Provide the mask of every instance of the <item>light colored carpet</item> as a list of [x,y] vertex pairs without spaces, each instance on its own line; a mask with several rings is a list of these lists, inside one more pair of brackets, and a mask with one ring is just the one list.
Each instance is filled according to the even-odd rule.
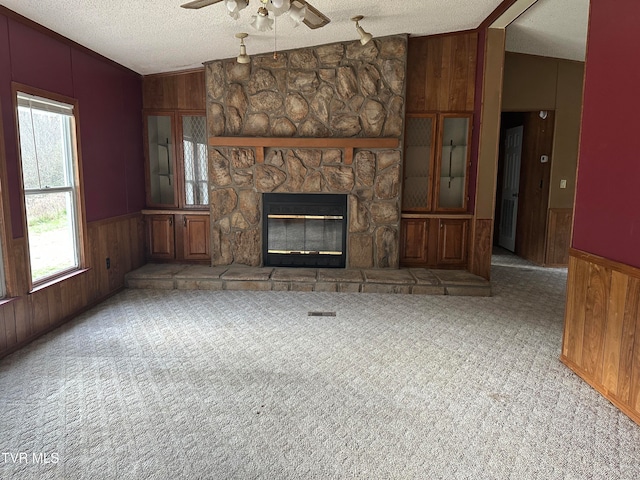
[[[449,478],[472,479],[636,479],[640,477],[640,427],[627,418],[559,362],[566,270],[537,268],[508,254],[494,255],[493,298],[435,296],[275,292],[230,292],[128,290],[0,362],[0,477],[27,479],[424,479]],[[58,463],[34,464],[32,455],[56,453]],[[27,453],[29,463],[15,463],[3,453]],[[308,311],[336,311],[336,317],[309,317]]]

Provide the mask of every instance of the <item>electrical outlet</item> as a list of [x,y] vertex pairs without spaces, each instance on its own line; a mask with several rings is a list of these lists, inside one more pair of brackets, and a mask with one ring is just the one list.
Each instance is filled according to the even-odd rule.
[[560,182],[560,188],[562,189],[566,189],[567,187],[567,180],[565,179],[561,179]]
[[106,259],[106,269],[110,269],[110,263],[111,265],[110,259],[108,256]]

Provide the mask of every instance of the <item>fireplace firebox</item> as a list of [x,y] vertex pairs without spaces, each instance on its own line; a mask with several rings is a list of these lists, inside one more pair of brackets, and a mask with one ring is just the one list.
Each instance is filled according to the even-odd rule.
[[311,194],[265,193],[263,197],[263,257],[265,266],[310,267],[322,267],[345,268],[346,264],[347,196],[338,194]]

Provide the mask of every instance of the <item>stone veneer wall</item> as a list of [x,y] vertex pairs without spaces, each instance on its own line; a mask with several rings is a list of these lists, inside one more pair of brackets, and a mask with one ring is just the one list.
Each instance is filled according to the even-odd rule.
[[[404,121],[407,51],[407,37],[403,35],[376,39],[363,46],[357,41],[334,44],[279,53],[276,60],[271,54],[252,57],[251,64],[239,64],[233,59],[206,63],[207,116],[208,134],[214,136],[343,138],[352,137],[386,137],[402,139]],[[402,149],[356,149],[352,165],[344,164],[344,152],[340,149],[266,148],[264,164],[257,163],[254,148],[209,147],[209,174],[212,229],[211,234],[212,265],[245,264],[255,266],[261,265],[261,194],[265,192],[321,193],[347,193],[349,206],[347,266],[355,268],[398,268],[399,260],[400,192],[402,168]]]

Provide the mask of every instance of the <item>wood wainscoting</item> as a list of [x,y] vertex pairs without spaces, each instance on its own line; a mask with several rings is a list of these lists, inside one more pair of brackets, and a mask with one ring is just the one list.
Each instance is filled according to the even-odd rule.
[[470,254],[469,271],[474,274],[482,277],[488,280],[490,279],[493,235],[493,219],[482,219],[474,218],[473,223],[471,237]]
[[546,266],[554,267],[567,266],[569,261],[569,251],[570,247],[573,213],[573,208],[550,208],[548,214],[547,245],[545,263]]
[[547,117],[543,119],[539,116],[539,112],[525,112],[524,117],[524,130],[520,176],[520,190],[518,196],[518,211],[516,232],[515,253],[520,256],[539,265],[545,265],[545,253],[546,233],[551,170],[549,161],[543,163],[540,159],[542,155],[549,155],[553,148],[553,139],[555,116],[554,112],[548,111]]
[[640,424],[640,269],[577,250],[571,249],[569,253],[569,263],[566,310],[561,360],[576,373],[637,423]]
[[[144,224],[140,213],[88,223],[88,240],[86,254],[86,270],[63,280],[41,287],[30,293],[25,292],[17,296],[0,301],[0,357],[4,356],[71,319],[78,314],[103,300],[124,287],[124,275],[144,264]],[[12,258],[8,264],[13,266],[14,272],[7,272],[14,275],[18,284],[24,286],[28,284],[26,277],[27,273],[24,267],[27,251],[24,237],[13,240],[9,252]],[[110,269],[105,263],[109,257]]]

